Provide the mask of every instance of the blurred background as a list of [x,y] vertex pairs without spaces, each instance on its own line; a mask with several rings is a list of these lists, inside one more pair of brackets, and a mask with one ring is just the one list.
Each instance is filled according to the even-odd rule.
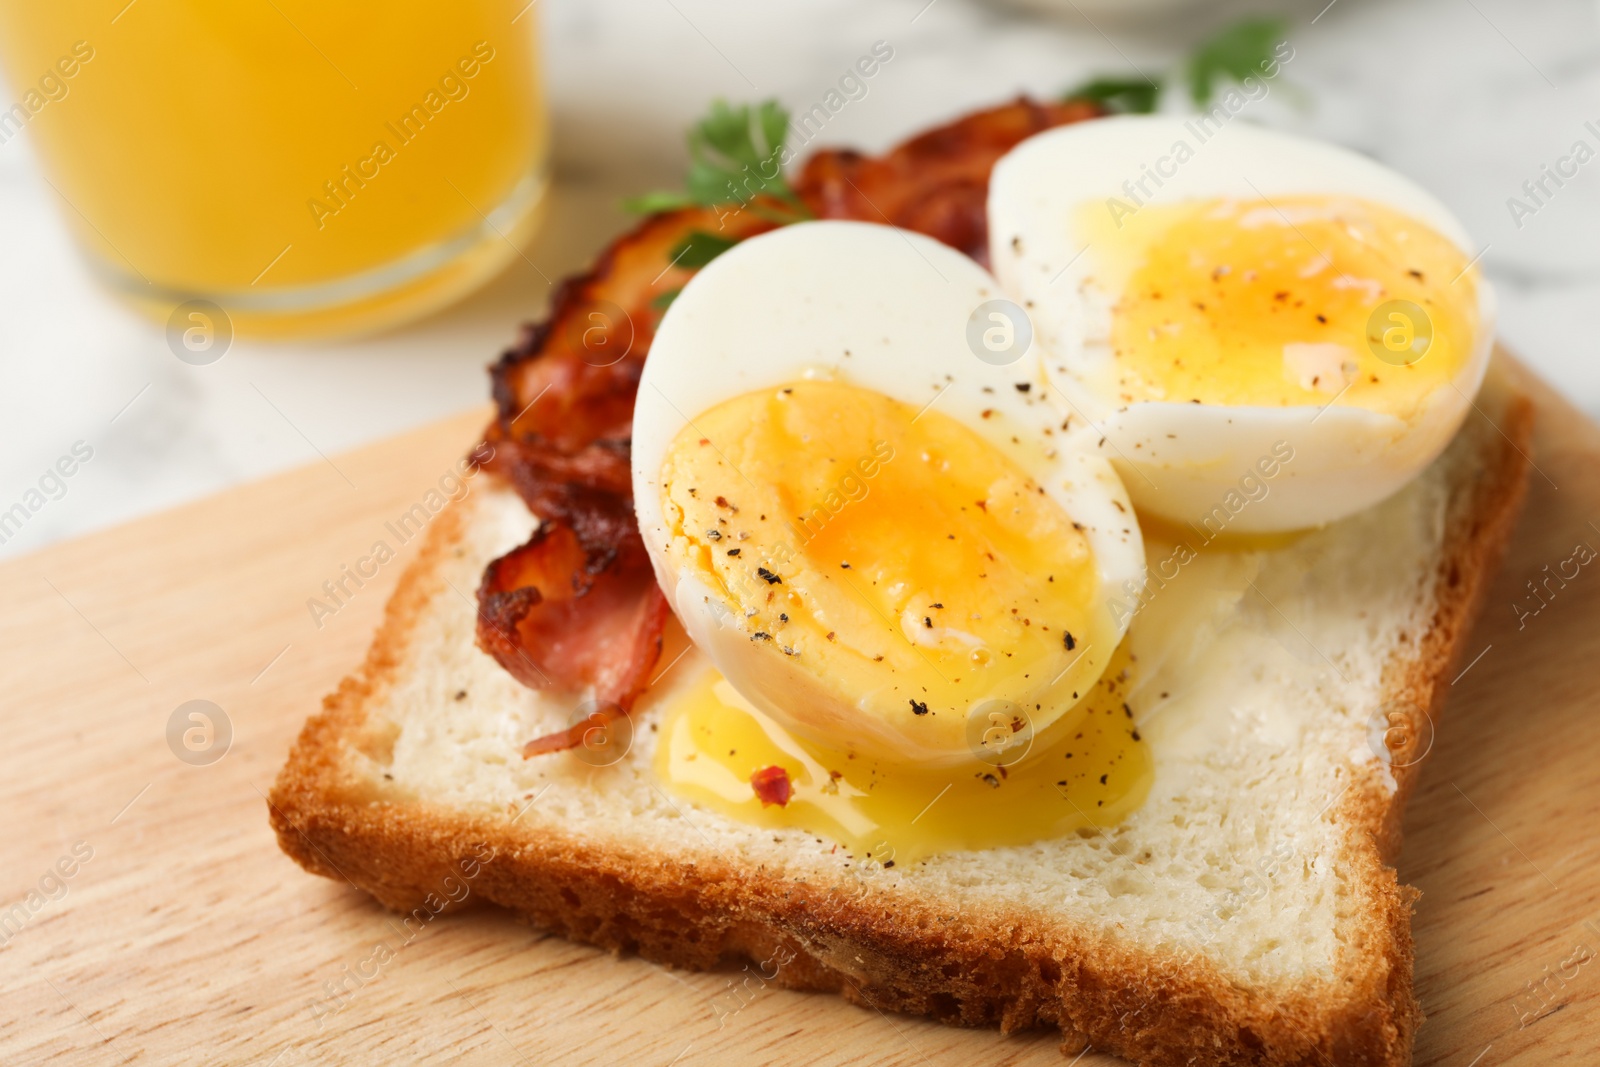
[[[894,54],[812,142],[879,150],[928,126],[1023,93],[1052,98],[1096,75],[1161,77],[1216,31],[1251,13],[1282,17],[1293,52],[1270,93],[1249,105],[1246,119],[1334,141],[1374,156],[1430,188],[1460,216],[1484,250],[1482,262],[1501,295],[1501,339],[1591,415],[1600,416],[1600,371],[1589,317],[1600,305],[1600,126],[1600,9],[1593,0],[1321,0],[1272,4],[1168,0],[855,0],[770,0],[759,5],[705,0],[484,0],[434,12],[411,0],[377,18],[350,4],[345,33],[308,32],[288,16],[305,5],[261,0],[263,27],[305,45],[301,67],[237,129],[224,111],[153,137],[147,109],[208,92],[207,77],[234,78],[260,28],[229,25],[238,53],[172,37],[163,22],[177,0],[36,5],[0,0],[0,50],[14,122],[0,122],[0,511],[19,501],[62,456],[93,454],[0,548],[7,557],[342,451],[487,401],[485,367],[546,304],[554,286],[630,223],[623,199],[682,183],[685,131],[717,96],[740,102],[774,97],[798,112],[822,100],[855,61],[883,40]],[[428,163],[455,193],[436,203],[380,176],[371,191],[328,168],[347,194],[394,197],[384,224],[363,232],[331,193],[308,218],[352,243],[322,264],[289,247],[277,258],[215,239],[207,220],[231,212],[229,234],[256,223],[269,236],[274,163],[244,149],[253,137],[307,146],[342,121],[339,94],[414,85],[416,69],[438,83],[443,107],[476,91],[484,129],[457,129]],[[381,301],[323,329],[381,328],[354,339],[260,339],[271,303],[242,312],[238,337],[224,330],[200,360],[167,325],[169,301],[141,310],[113,293],[147,256],[237,274],[240,294],[274,272],[324,296],[343,268],[364,279],[357,251],[408,247],[453,218],[481,221],[479,245],[453,249],[449,276],[422,260],[406,308],[443,307],[403,326]],[[185,61],[158,67],[104,119],[116,133],[67,144],[49,125],[72,107],[111,106],[86,88],[96,76],[127,76],[120,59],[159,40]],[[406,28],[411,7],[417,20],[499,18],[501,46],[490,59]],[[119,209],[153,252],[118,249],[94,218]],[[179,197],[153,177],[165,168],[203,179]],[[360,153],[336,160],[379,175],[386,161]],[[70,58],[79,39],[94,53]],[[1537,200],[1523,185],[1545,181]]]

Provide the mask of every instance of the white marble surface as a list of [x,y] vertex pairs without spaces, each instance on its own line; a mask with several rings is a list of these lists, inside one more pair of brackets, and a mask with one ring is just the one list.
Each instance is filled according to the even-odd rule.
[[[1600,158],[1590,163],[1518,229],[1505,202],[1581,137],[1598,149],[1600,122],[1600,13],[1593,0],[1339,0],[1275,5],[1201,3],[1143,25],[1072,16],[1054,19],[969,0],[772,0],[759,4],[698,0],[539,0],[556,128],[557,187],[551,220],[529,258],[552,278],[579,265],[624,221],[615,204],[624,195],[672,183],[681,164],[681,132],[715,94],[741,100],[773,95],[801,109],[820,99],[847,65],[879,39],[891,41],[896,56],[828,125],[824,140],[879,148],[922,126],[1022,91],[1049,94],[1094,72],[1165,69],[1194,39],[1245,10],[1278,10],[1291,20],[1295,57],[1282,74],[1305,98],[1301,107],[1277,87],[1249,113],[1256,120],[1329,138],[1373,154],[1437,191],[1488,249],[1483,263],[1501,291],[1503,338],[1587,411],[1600,417],[1600,359],[1589,317],[1600,308]],[[0,146],[0,511],[16,501],[79,439],[95,455],[0,553],[14,555],[392,434],[484,400],[484,366],[512,337],[517,323],[540,312],[549,290],[536,270],[522,263],[467,303],[406,330],[358,342],[274,346],[240,341],[214,366],[191,367],[172,357],[159,330],[128,314],[92,284],[79,262],[23,137]]]

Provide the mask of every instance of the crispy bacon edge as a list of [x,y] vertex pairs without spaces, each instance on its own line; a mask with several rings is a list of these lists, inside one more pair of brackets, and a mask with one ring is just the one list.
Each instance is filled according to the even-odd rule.
[[696,230],[740,239],[774,227],[760,213],[688,209],[650,217],[607,249],[590,272],[562,283],[546,321],[525,328],[521,340],[490,369],[497,414],[483,442],[494,449],[487,469],[509,482],[541,522],[527,542],[488,564],[478,590],[477,643],[512,675],[531,688],[593,689],[592,710],[567,728],[525,745],[524,757],[577,747],[589,731],[628,713],[658,660],[669,610],[652,571],[634,519],[631,484],[630,449],[632,410],[642,366],[661,313],[660,298],[680,288],[694,272],[671,264],[675,249]]
[[820,150],[804,164],[795,189],[817,217],[879,222],[924,233],[989,266],[986,202],[990,173],[1000,157],[1024,139],[1050,128],[1105,115],[1101,106],[1088,101],[1040,102],[1021,97],[1013,102],[977,112],[914,137],[876,158],[848,149]]
[[[668,611],[634,521],[630,461],[632,411],[642,368],[666,302],[696,273],[673,260],[677,249],[696,231],[738,241],[776,228],[760,199],[740,207],[684,209],[653,215],[608,246],[590,271],[561,283],[546,321],[525,327],[519,341],[490,368],[496,414],[481,445],[494,449],[486,468],[510,483],[541,522],[529,541],[487,565],[478,592],[477,644],[530,688],[594,689],[593,707],[567,728],[529,741],[524,757],[577,747],[589,730],[628,714],[658,660]],[[928,131],[875,158],[849,149],[824,149],[809,157],[794,189],[816,217],[891,224],[925,233],[988,265],[986,203],[989,176],[995,162],[1016,143],[1042,130],[1104,114],[1091,102],[1042,103],[1023,98]]]

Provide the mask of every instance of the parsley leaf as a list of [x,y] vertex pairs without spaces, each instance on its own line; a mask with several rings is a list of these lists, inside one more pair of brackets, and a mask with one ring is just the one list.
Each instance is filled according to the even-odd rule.
[[652,214],[695,205],[695,201],[685,194],[667,191],[656,191],[630,199],[625,202],[627,210],[641,214]]
[[1285,39],[1285,24],[1283,20],[1271,17],[1253,17],[1243,19],[1227,27],[1197,48],[1188,61],[1185,72],[1191,97],[1201,108],[1209,103],[1219,80],[1242,82],[1248,77],[1259,78],[1274,60],[1276,46]]
[[1064,94],[1063,99],[1092,101],[1115,113],[1149,114],[1156,109],[1163,87],[1158,83],[1153,83],[1142,77],[1101,76],[1090,79]]
[[703,231],[691,231],[685,240],[673,249],[672,263],[677,267],[695,269],[703,267],[739,242],[735,239],[727,238]]
[[653,309],[663,312],[674,302],[681,292],[681,287],[661,292],[651,299],[650,305]]
[[744,205],[759,195],[785,202],[789,210],[775,221],[795,221],[810,215],[787,181],[781,169],[787,157],[785,144],[790,113],[774,99],[755,105],[731,105],[721,99],[714,101],[708,114],[690,129],[687,138],[691,162],[685,178],[685,193],[654,192],[629,200],[626,205],[632,211],[646,213],[690,206]]
[[1165,73],[1154,83],[1142,76],[1105,75],[1094,77],[1063,94],[1062,100],[1088,100],[1099,104],[1112,113],[1153,113],[1159,105],[1166,83],[1181,75],[1195,105],[1204,109],[1210,103],[1219,82],[1241,83],[1247,78],[1273,78],[1279,65],[1278,48],[1285,40],[1286,22],[1275,17],[1248,17],[1233,23],[1199,45],[1177,71]]

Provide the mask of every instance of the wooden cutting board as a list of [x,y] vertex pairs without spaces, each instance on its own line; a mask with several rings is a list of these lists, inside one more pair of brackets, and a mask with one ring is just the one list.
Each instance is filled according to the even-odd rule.
[[[473,440],[486,415],[477,410],[418,432],[0,566],[0,674],[7,741],[0,756],[0,1030],[0,1062],[276,1064],[418,1062],[547,1064],[1064,1064],[1053,1035],[964,1031],[851,1006],[833,997],[763,989],[719,1027],[717,1006],[738,973],[687,974],[548,938],[496,911],[445,917],[422,929],[381,966],[372,962],[376,942],[401,942],[390,916],[351,886],[307,875],[277,851],[263,797],[305,716],[358,660],[416,539],[319,626],[306,604],[381,539],[397,545],[387,524],[421,500]],[[1416,913],[1417,990],[1429,1017],[1417,1044],[1417,1062],[1461,1067],[1591,1061],[1600,1042],[1600,711],[1592,694],[1600,677],[1600,567],[1584,566],[1535,616],[1525,583],[1566,567],[1578,544],[1600,545],[1600,431],[1536,382],[1541,418],[1528,510],[1466,654],[1407,825],[1401,877],[1424,891]],[[214,702],[232,729],[225,756],[205,766],[179,760],[167,734],[176,708],[194,699]],[[220,752],[219,732],[189,738],[205,755]]]

